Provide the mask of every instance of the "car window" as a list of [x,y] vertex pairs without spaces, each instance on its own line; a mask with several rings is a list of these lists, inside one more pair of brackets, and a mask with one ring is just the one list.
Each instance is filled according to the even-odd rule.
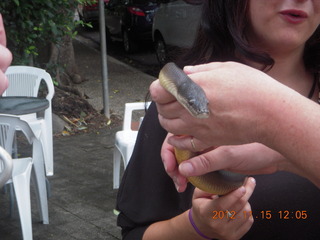
[[135,4],[142,4],[155,3],[158,1],[156,0],[132,0],[132,3]]
[[113,7],[117,5],[127,4],[129,1],[130,0],[111,0],[108,2],[108,6],[111,7]]

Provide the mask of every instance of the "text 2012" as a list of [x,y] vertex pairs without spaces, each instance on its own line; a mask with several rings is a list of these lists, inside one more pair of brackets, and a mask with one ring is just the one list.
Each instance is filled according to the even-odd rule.
[[264,210],[259,212],[254,215],[252,211],[245,211],[241,212],[231,211],[225,211],[219,210],[221,211],[212,211],[213,214],[212,219],[223,219],[225,218],[230,220],[242,218],[247,218],[252,217],[255,219],[261,219],[270,220],[274,218],[276,218],[284,220],[296,219],[300,220],[304,220],[308,218],[308,214],[306,210],[297,210],[293,211],[287,210],[274,211],[268,210]]

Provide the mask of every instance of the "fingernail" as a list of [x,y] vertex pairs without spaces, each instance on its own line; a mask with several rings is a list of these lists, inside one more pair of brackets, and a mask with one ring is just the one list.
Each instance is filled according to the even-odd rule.
[[173,176],[175,177],[172,177],[176,190],[179,192],[179,185],[177,181],[177,177]]
[[194,68],[194,66],[186,66],[182,69],[187,72],[192,72]]
[[193,174],[194,170],[194,169],[192,165],[193,164],[187,163],[182,163],[179,165],[179,169],[182,174],[183,172],[183,175],[189,176]]
[[250,181],[254,184],[256,184],[256,182],[255,178],[251,177],[250,176]]
[[179,185],[177,183],[173,183],[175,184],[175,189],[176,187],[177,192],[179,192]]

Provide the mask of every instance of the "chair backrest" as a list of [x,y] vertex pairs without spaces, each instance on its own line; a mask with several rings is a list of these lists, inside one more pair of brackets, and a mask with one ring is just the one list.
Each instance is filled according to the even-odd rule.
[[0,146],[3,147],[10,155],[12,152],[12,148],[13,146],[16,129],[18,129],[22,131],[27,139],[29,143],[32,143],[32,139],[34,138],[34,134],[31,129],[29,125],[18,117],[11,115],[0,114]]
[[8,77],[9,85],[5,92],[4,91],[3,96],[18,96],[37,97],[38,95],[40,84],[42,80],[46,83],[48,89],[48,93],[46,97],[50,103],[54,93],[54,88],[51,76],[44,70],[39,68],[28,66],[10,66],[6,72],[6,76]]
[[0,114],[0,159],[2,160],[2,164],[0,164],[0,187],[4,185],[11,176],[13,165],[11,157],[14,140],[15,133],[18,128],[23,132],[27,139],[30,144],[34,136],[32,131],[27,123],[19,118],[11,115],[6,115]]
[[[131,129],[132,121],[132,117],[133,111],[143,110],[148,108],[151,102],[134,102],[130,103],[126,103],[125,106],[125,110],[123,124],[123,130],[133,130]],[[138,121],[138,122],[141,121],[140,117]]]

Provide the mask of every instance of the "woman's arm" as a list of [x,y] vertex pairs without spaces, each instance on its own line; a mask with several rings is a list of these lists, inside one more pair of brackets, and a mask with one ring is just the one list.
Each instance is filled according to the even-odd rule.
[[319,105],[298,94],[297,94],[286,102],[282,102],[269,113],[270,119],[265,125],[264,129],[259,134],[264,144],[278,151],[291,161],[290,162],[282,165],[282,169],[289,171],[293,169],[299,169],[301,175],[306,177],[319,187],[320,187],[320,177],[319,173],[320,169],[320,153],[319,149],[320,135],[319,136],[320,127],[318,121],[320,117],[320,109]]

